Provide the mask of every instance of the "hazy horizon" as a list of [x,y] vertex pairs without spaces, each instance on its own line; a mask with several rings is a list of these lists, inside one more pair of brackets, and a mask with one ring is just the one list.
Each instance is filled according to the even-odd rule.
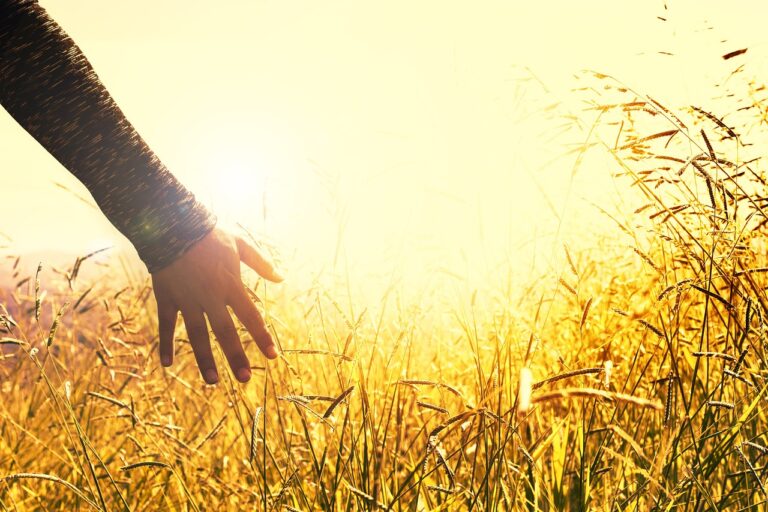
[[[524,270],[562,242],[581,243],[585,226],[599,231],[604,220],[589,202],[608,207],[620,198],[605,162],[590,160],[570,182],[572,156],[563,157],[565,144],[581,141],[579,132],[561,132],[562,112],[580,107],[571,90],[583,86],[574,75],[584,68],[610,74],[634,89],[672,107],[694,104],[710,108],[733,69],[744,63],[747,74],[761,77],[768,68],[768,50],[760,16],[745,17],[717,2],[644,2],[631,5],[600,1],[521,5],[499,1],[481,4],[397,2],[375,9],[351,1],[331,4],[230,2],[227,9],[200,2],[112,2],[45,0],[40,2],[78,43],[124,111],[169,168],[226,222],[239,222],[277,246],[293,277],[307,283],[321,270],[381,276],[396,271],[413,280],[438,265],[457,271],[478,268],[476,280],[492,279],[494,266],[513,257]],[[107,245],[128,246],[93,205],[86,191],[5,113],[0,114],[0,161],[6,190],[14,191],[0,205],[1,229],[13,238],[12,251],[66,250],[80,255]],[[547,119],[542,109],[560,101],[564,111]],[[745,47],[748,53],[724,62],[722,54]],[[561,222],[553,214],[547,202],[559,205]]]

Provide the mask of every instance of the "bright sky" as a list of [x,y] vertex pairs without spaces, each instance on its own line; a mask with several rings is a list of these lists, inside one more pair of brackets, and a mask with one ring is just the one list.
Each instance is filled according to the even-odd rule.
[[[566,197],[568,159],[550,167],[545,164],[563,151],[561,139],[548,140],[556,124],[538,114],[541,107],[567,95],[575,72],[588,67],[612,75],[670,105],[704,104],[712,100],[713,88],[735,65],[720,55],[747,46],[751,73],[764,73],[768,51],[763,2],[681,1],[609,1],[512,2],[508,1],[238,1],[208,2],[188,0],[40,0],[80,46],[122,108],[170,169],[225,219],[241,222],[277,242],[290,268],[311,271],[332,268],[338,246],[353,269],[386,273],[394,266],[418,269],[481,259],[488,265],[528,246],[523,243],[553,233],[552,218],[538,190],[543,186],[557,203]],[[4,112],[0,116],[0,165],[4,195],[0,205],[0,231],[11,237],[12,252],[55,248],[82,254],[119,238],[98,212],[55,185],[59,182],[85,196],[87,192]],[[606,169],[582,171],[566,206],[578,217],[579,197],[600,198],[612,192]],[[528,67],[549,90],[548,94],[534,81],[519,82]]]

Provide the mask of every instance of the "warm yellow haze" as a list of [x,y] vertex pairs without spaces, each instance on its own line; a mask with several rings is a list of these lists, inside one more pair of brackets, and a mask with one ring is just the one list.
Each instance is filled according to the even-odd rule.
[[[569,90],[579,85],[572,75],[585,67],[606,72],[670,105],[707,104],[717,92],[710,84],[722,81],[736,65],[719,57],[727,51],[748,46],[749,72],[760,74],[768,54],[760,16],[744,17],[759,1],[735,10],[716,2],[631,2],[239,2],[42,0],[43,4],[77,41],[128,116],[171,169],[225,220],[238,221],[276,241],[293,270],[313,271],[330,261],[349,263],[354,270],[389,272],[394,264],[405,274],[443,265],[462,272],[465,259],[490,267],[512,255],[528,266],[535,247],[548,247],[559,225],[540,192],[543,188],[565,216],[558,237],[569,241],[579,218],[596,216],[581,198],[614,200],[609,172],[597,163],[582,166],[572,186],[568,180],[574,155],[562,156],[566,143],[579,142],[582,135],[558,132],[563,120],[542,109],[556,101],[570,102]],[[80,253],[103,246],[119,236],[97,212],[55,185],[59,182],[85,196],[86,192],[4,113],[0,117],[0,157],[5,198],[0,205],[0,231],[10,235],[13,252],[55,248]]]

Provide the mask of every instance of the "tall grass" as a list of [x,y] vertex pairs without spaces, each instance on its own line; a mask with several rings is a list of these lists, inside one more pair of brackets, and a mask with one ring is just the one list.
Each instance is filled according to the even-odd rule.
[[446,309],[447,297],[425,294],[416,302],[405,302],[394,290],[368,309],[358,309],[334,283],[300,291],[254,286],[283,354],[277,361],[254,368],[255,380],[243,387],[227,375],[216,388],[201,384],[187,340],[179,335],[177,365],[167,371],[159,366],[150,288],[142,284],[114,291],[108,282],[80,283],[79,259],[59,293],[42,296],[41,288],[54,290],[58,285],[18,275],[19,286],[3,299],[16,313],[0,310],[3,354],[0,367],[0,510],[62,510],[360,510],[760,510],[766,500],[766,332],[768,263],[766,253],[767,193],[763,167],[748,139],[765,136],[764,89],[746,81],[740,97],[750,98],[737,126],[702,108],[673,110],[603,75],[591,75],[594,94],[584,93],[581,113],[589,136],[576,152],[598,152],[610,158],[618,180],[637,204],[618,215],[605,208],[616,228],[587,251],[562,250],[561,266],[516,291],[502,279],[498,288],[467,293]]

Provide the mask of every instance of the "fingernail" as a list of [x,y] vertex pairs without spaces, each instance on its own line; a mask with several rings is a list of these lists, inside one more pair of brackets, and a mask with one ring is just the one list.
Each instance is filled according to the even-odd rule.
[[214,369],[209,369],[205,370],[204,375],[205,381],[209,384],[214,384],[218,382],[218,375],[216,370]]
[[278,357],[278,352],[275,346],[273,345],[269,345],[271,346],[266,347],[265,353],[266,357],[270,359],[274,359]]
[[237,370],[236,375],[238,380],[243,383],[249,381],[249,380],[251,376],[251,371],[249,368],[245,367]]
[[274,269],[272,271],[272,276],[274,281],[276,282],[280,282],[284,281],[285,278],[283,274],[278,271]]
[[161,358],[161,362],[162,366],[167,367],[169,367],[172,363],[171,357],[168,355],[162,355]]

